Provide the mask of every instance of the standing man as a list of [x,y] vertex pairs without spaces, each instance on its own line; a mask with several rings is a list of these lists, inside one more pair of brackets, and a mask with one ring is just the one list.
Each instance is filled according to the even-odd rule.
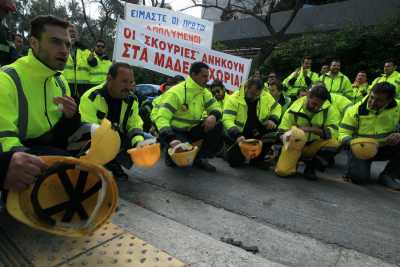
[[6,189],[22,190],[35,181],[35,176],[39,174],[44,167],[44,162],[32,154],[47,155],[71,155],[66,150],[68,139],[80,126],[80,117],[77,111],[77,105],[72,97],[67,83],[61,73],[66,64],[71,43],[68,31],[69,23],[54,16],[38,16],[31,21],[30,44],[31,49],[28,55],[19,59],[11,65],[4,66],[0,74],[0,156],[3,166],[7,166],[12,162],[7,173],[7,168],[0,168],[0,176],[5,178],[4,185]]
[[297,94],[299,90],[304,90],[309,88],[319,80],[318,74],[314,73],[311,69],[312,65],[312,58],[306,55],[303,59],[301,67],[298,68],[285,79],[282,84],[287,88],[286,94],[293,100],[297,99]]
[[341,66],[341,62],[338,60],[333,60],[331,63],[329,72],[321,76],[320,79],[325,85],[326,89],[331,93],[341,94],[342,95],[346,97],[350,100],[352,100],[353,96],[353,92],[352,85],[348,77],[343,74],[340,72]]
[[[340,115],[334,106],[330,103],[330,95],[326,88],[322,85],[314,85],[307,94],[307,95],[295,101],[285,113],[279,126],[279,130],[283,133],[288,132],[294,125],[304,131],[306,139],[306,144],[301,153],[295,157],[291,157],[290,164],[296,165],[301,156],[306,163],[306,167],[304,171],[304,175],[306,179],[313,180],[317,179],[315,170],[324,171],[335,155],[339,146],[337,139],[337,124],[340,119]],[[287,170],[291,169],[284,166],[288,165],[286,156],[281,152],[276,169],[277,174],[281,176],[287,176],[295,174],[295,167],[293,172]],[[286,138],[285,134],[281,137]]]
[[369,182],[371,178],[370,176],[371,163],[374,161],[389,161],[379,177],[380,183],[392,189],[400,190],[400,135],[399,131],[400,113],[400,105],[395,99],[395,87],[391,84],[387,82],[375,84],[372,88],[370,95],[362,101],[347,110],[339,128],[339,141],[346,146],[349,147],[352,139],[363,137],[372,138],[379,142],[378,153],[372,158],[363,160],[356,157],[350,148],[348,155],[348,166],[346,176],[353,182],[357,184],[364,184]]
[[340,60],[334,59],[336,60],[332,60],[329,72],[325,74],[320,77],[321,82],[325,84],[326,89],[331,93],[339,94],[346,97],[351,100],[353,99],[353,88],[349,79],[347,76],[340,72],[340,69],[341,65]]
[[384,73],[379,77],[374,80],[371,85],[370,90],[375,84],[383,82],[388,82],[395,86],[396,90],[396,99],[400,99],[400,73],[396,71],[397,67],[397,66],[394,60],[390,59],[389,59],[385,61],[384,68]]
[[5,18],[8,14],[12,12],[12,13],[16,11],[16,7],[15,3],[10,0],[0,0],[0,66],[4,66],[5,65],[10,64],[16,59],[14,58],[13,57],[13,52],[12,50],[14,49],[9,31],[6,25],[5,24]]
[[77,31],[75,26],[71,25],[69,28],[69,33],[71,37],[71,42],[72,44],[70,54],[68,58],[67,64],[63,73],[68,82],[70,88],[75,99],[79,101],[80,96],[87,90],[91,87],[90,78],[90,65],[88,64],[88,60],[91,53],[79,40],[79,35]]
[[[239,145],[240,142],[246,139],[255,139],[262,140],[264,135],[276,129],[281,115],[281,107],[267,91],[263,90],[263,85],[261,81],[251,79],[243,86],[231,96],[227,100],[224,107],[223,116],[222,120],[227,137],[227,147],[230,147],[226,152],[226,159],[229,163],[231,167],[239,167],[245,161],[245,157],[241,152]],[[261,154],[256,158],[251,160],[250,163],[260,167],[269,167],[269,165],[265,165],[264,158],[269,151],[272,143],[264,143]]]
[[[219,105],[210,92],[206,87],[209,77],[209,68],[207,64],[200,62],[195,62],[190,66],[189,75],[186,80],[173,87],[166,92],[162,100],[159,110],[155,119],[156,125],[160,133],[160,139],[165,145],[166,151],[170,147],[174,147],[183,142],[188,142],[192,143],[196,141],[203,140],[200,150],[194,162],[194,165],[207,171],[211,172],[215,172],[216,168],[208,162],[207,158],[213,157],[220,151],[222,144],[222,137],[223,127],[220,121],[222,114]],[[167,152],[166,155],[166,164],[169,166],[174,166]],[[207,118],[203,118],[204,111],[207,113]]]
[[[143,122],[139,115],[139,110],[137,98],[132,93],[136,85],[132,68],[128,64],[122,63],[115,63],[109,69],[106,82],[88,90],[84,94],[81,98],[79,109],[83,123],[93,123],[100,124],[102,119],[106,118],[114,125],[118,127],[122,142],[120,159],[124,160],[123,156],[127,150],[134,147],[140,142],[144,140],[142,127]],[[121,168],[117,156],[117,161],[110,164],[109,167],[116,177],[127,177]]]
[[89,57],[88,59],[88,63],[91,68],[90,69],[90,83],[94,86],[98,85],[106,81],[108,71],[112,63],[106,53],[106,45],[104,41],[102,40],[97,40],[96,42],[96,46],[94,49],[94,53],[92,52]]

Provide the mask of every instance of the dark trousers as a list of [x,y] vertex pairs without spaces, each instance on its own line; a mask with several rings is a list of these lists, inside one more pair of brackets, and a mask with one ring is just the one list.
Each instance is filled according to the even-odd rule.
[[356,158],[349,149],[348,153],[348,159],[347,172],[346,177],[351,179],[355,183],[363,183],[368,182],[371,178],[371,163],[374,161],[389,161],[385,167],[382,173],[383,174],[396,178],[400,177],[400,144],[395,146],[384,146],[379,148],[377,155],[373,158],[369,160],[363,160]]
[[[225,159],[229,164],[232,167],[238,167],[246,161],[244,160],[246,160],[241,151],[238,143],[227,137],[226,136],[225,141],[227,149],[225,153]],[[263,145],[261,154],[257,157],[251,160],[250,159],[250,164],[259,161],[263,161],[265,157],[268,153],[270,150],[273,143],[271,143],[263,142]]]
[[[203,140],[200,150],[197,156],[197,159],[204,158],[212,158],[222,149],[223,145],[223,126],[221,122],[218,122],[212,131],[205,132],[201,121],[201,123],[193,127],[188,131],[174,130],[175,138],[182,142],[187,142],[192,143],[201,140]],[[165,140],[160,140],[163,144],[165,156],[166,161],[170,162],[170,158],[168,152],[169,144],[167,144]]]

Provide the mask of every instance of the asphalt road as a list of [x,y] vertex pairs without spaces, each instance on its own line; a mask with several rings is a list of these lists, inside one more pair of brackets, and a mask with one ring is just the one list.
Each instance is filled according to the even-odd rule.
[[[323,263],[329,251],[348,249],[393,264],[400,264],[400,193],[389,191],[378,185],[370,185],[362,187],[345,182],[341,178],[344,168],[344,157],[339,155],[335,168],[322,175],[322,178],[315,182],[304,180],[301,176],[287,179],[277,177],[271,172],[247,167],[233,169],[220,159],[213,160],[218,169],[216,173],[207,173],[201,170],[191,168],[185,169],[176,169],[167,167],[161,162],[153,169],[130,169],[130,181],[120,184],[121,198],[136,204],[169,219],[211,236],[217,241],[222,237],[236,236],[246,241],[248,245],[258,245],[261,249],[258,255],[289,266],[337,266],[332,263]],[[280,238],[285,242],[278,242],[273,246],[264,239],[256,238],[265,234],[265,238],[273,234],[270,229],[277,230],[274,240]],[[312,241],[308,247],[300,244],[301,237]],[[382,164],[372,165],[375,174],[382,168]],[[296,239],[296,248],[291,249],[286,246]],[[286,234],[283,239],[277,232]]]

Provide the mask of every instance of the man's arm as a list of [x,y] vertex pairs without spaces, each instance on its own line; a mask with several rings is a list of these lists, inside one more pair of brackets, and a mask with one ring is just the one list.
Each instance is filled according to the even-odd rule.
[[127,134],[130,141],[131,139],[131,146],[133,147],[137,145],[140,142],[144,140],[143,131],[143,122],[139,114],[138,102],[136,101],[135,100],[130,111],[127,110],[126,112],[130,112],[130,116],[128,120],[127,127],[128,132]]

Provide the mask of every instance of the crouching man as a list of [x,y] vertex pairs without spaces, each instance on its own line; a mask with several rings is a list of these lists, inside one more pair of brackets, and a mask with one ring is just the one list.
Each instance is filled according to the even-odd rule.
[[[215,172],[216,168],[208,162],[208,158],[212,158],[220,151],[222,144],[222,137],[223,127],[220,121],[222,116],[220,108],[217,102],[210,92],[205,88],[209,78],[209,68],[207,64],[200,62],[195,62],[190,66],[189,75],[184,82],[179,83],[167,91],[160,104],[160,108],[156,116],[155,120],[161,142],[165,145],[165,150],[186,142],[193,143],[197,141],[202,141],[201,147],[194,162],[194,165],[206,171]],[[164,153],[167,166],[175,166],[168,153]],[[207,117],[203,119],[203,112],[207,112]]]
[[259,80],[249,80],[246,85],[242,87],[226,100],[224,107],[223,118],[222,120],[226,134],[226,144],[228,148],[225,157],[231,167],[239,167],[246,159],[250,160],[250,164],[255,165],[261,168],[267,168],[268,164],[264,162],[264,158],[271,147],[272,143],[264,142],[262,145],[262,150],[260,154],[254,158],[247,156],[242,153],[241,144],[247,139],[256,139],[261,140],[266,133],[276,130],[281,114],[281,107],[270,94],[263,89],[263,83]]
[[79,107],[82,122],[100,124],[102,119],[107,118],[111,123],[117,127],[121,137],[122,142],[121,146],[122,150],[117,160],[112,162],[107,166],[117,178],[127,178],[126,174],[121,170],[120,162],[129,168],[131,163],[126,156],[126,150],[136,146],[140,142],[144,140],[142,127],[143,123],[138,112],[138,103],[137,99],[132,93],[135,87],[135,82],[133,70],[128,64],[122,63],[115,63],[109,69],[106,82],[88,90],[82,97]]
[[362,101],[347,110],[341,123],[339,129],[339,139],[346,147],[351,148],[348,153],[348,165],[346,177],[356,184],[363,184],[370,181],[370,176],[371,163],[374,161],[389,161],[379,177],[379,182],[388,187],[396,190],[400,190],[400,137],[399,129],[400,115],[400,104],[395,100],[396,90],[394,86],[387,82],[382,82],[374,85],[369,96]]
[[[295,101],[285,113],[279,126],[279,130],[283,133],[282,137],[284,144],[275,171],[280,176],[287,176],[294,175],[297,171],[296,166],[299,159],[302,158],[306,165],[304,172],[304,178],[311,180],[317,180],[316,170],[323,171],[328,165],[337,152],[339,145],[337,138],[338,130],[337,123],[340,118],[339,111],[330,103],[330,95],[324,85],[315,85],[308,91],[307,95]],[[303,147],[295,144],[297,142],[303,142]],[[298,127],[291,131],[293,126]],[[286,145],[289,141],[290,145]]]

